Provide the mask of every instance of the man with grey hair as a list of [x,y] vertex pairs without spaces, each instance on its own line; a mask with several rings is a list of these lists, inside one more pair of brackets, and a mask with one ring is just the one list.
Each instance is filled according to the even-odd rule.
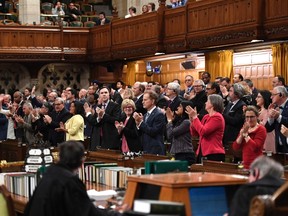
[[47,125],[49,129],[49,140],[52,146],[56,146],[60,143],[62,143],[65,139],[65,132],[58,132],[54,129],[60,127],[60,122],[65,123],[69,119],[71,115],[70,114],[65,108],[64,101],[61,97],[57,97],[53,105],[54,105],[54,110],[48,115],[44,115],[44,121]]
[[23,128],[24,134],[23,132],[22,142],[23,142],[29,145],[33,145],[35,141],[34,132],[33,128],[32,127],[32,113],[33,107],[31,103],[29,102],[25,102],[23,105],[23,107],[24,117],[23,117],[16,115],[15,116],[15,120],[17,123],[17,127],[22,128]]
[[193,108],[195,108],[196,106],[197,112],[198,114],[204,106],[207,100],[207,96],[205,90],[205,84],[203,80],[199,79],[197,80],[195,80],[193,84],[193,91],[191,91],[188,98],[185,98],[189,100],[193,103]]
[[173,112],[177,110],[178,106],[179,106],[181,101],[179,97],[180,89],[180,85],[178,83],[174,82],[169,82],[166,89],[166,96],[167,96],[169,100],[167,102],[167,108],[169,107]]
[[241,186],[235,194],[232,203],[230,210],[229,216],[244,216],[249,214],[250,203],[254,196],[261,195],[271,195],[280,187],[284,184],[283,176],[284,170],[283,166],[277,162],[265,156],[260,156],[254,160],[250,167],[249,183]]
[[225,108],[223,114],[223,116],[225,120],[225,130],[223,138],[223,143],[225,148],[228,149],[229,147],[229,143],[231,143],[236,140],[237,136],[243,125],[244,121],[243,110],[243,106],[247,105],[240,99],[245,95],[245,90],[243,86],[240,84],[236,83],[231,86],[229,90],[229,94],[228,98],[230,102],[228,104]]
[[279,152],[284,153],[288,153],[288,146],[287,137],[281,133],[281,127],[286,126],[284,127],[288,127],[288,93],[285,87],[283,86],[277,86],[272,90],[271,95],[272,103],[269,105],[268,110],[268,120],[265,126],[267,130],[267,132],[272,132],[275,128],[275,139],[276,151]]

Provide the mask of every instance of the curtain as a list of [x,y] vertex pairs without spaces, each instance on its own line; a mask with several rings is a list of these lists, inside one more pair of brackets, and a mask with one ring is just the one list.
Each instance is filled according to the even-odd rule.
[[211,81],[215,80],[216,77],[219,76],[219,56],[217,50],[216,52],[212,52],[208,53],[205,54],[205,71],[208,71],[210,73],[211,77]]
[[233,50],[224,50],[222,51],[218,51],[219,55],[219,76],[226,77],[232,79],[233,67]]
[[281,44],[276,44],[272,45],[272,58],[273,70],[274,76],[279,75],[280,75],[284,77],[287,82],[288,78],[288,43],[285,43]]
[[215,78],[219,76],[231,78],[233,70],[233,50],[225,50],[221,51],[217,51],[208,53],[205,54],[205,70],[209,72],[211,75],[211,80],[215,80]]

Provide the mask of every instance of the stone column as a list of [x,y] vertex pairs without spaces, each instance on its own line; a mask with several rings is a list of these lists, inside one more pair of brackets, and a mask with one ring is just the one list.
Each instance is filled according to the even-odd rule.
[[31,24],[35,24],[33,23],[39,24],[40,22],[40,1],[38,0],[19,0],[19,21],[20,21],[22,25]]

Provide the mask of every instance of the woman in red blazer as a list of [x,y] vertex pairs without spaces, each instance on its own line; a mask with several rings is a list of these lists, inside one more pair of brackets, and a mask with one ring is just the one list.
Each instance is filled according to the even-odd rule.
[[216,94],[208,95],[208,99],[205,105],[205,108],[208,113],[203,117],[201,121],[199,119],[197,115],[197,110],[189,106],[186,109],[186,111],[189,116],[191,122],[190,131],[193,136],[199,136],[199,145],[196,153],[197,155],[197,163],[201,163],[203,158],[204,159],[218,161],[225,161],[225,152],[222,141],[223,136],[225,127],[225,122],[222,113],[224,108],[223,104],[223,100],[221,96]]
[[241,130],[240,131],[236,141],[233,142],[233,149],[236,150],[242,150],[242,156],[244,168],[249,169],[250,165],[258,156],[262,155],[262,154],[264,143],[266,139],[267,134],[266,130],[264,126],[258,123],[258,119],[259,113],[258,109],[254,106],[249,106],[245,109],[244,113],[245,115],[245,122]]

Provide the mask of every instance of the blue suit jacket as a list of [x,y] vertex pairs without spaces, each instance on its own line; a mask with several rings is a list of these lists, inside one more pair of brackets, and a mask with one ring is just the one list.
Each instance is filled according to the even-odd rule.
[[[282,124],[287,127],[288,127],[288,102],[286,102],[286,103],[283,110],[281,114],[282,118],[280,123],[276,120],[274,120],[273,124],[270,125],[268,121],[267,122],[265,126],[267,130],[267,132],[270,132],[274,130],[275,128],[275,138],[276,152],[287,153],[288,153],[288,146],[287,139],[281,132],[281,126]],[[279,140],[281,140],[282,145],[280,145]]]
[[[165,125],[166,123],[164,114],[157,108],[153,110],[153,111],[149,117],[146,122],[144,121],[140,124],[139,131],[141,135],[144,153],[153,154],[165,155],[165,150],[163,137],[164,135]],[[144,120],[146,118],[147,112],[144,116]]]

